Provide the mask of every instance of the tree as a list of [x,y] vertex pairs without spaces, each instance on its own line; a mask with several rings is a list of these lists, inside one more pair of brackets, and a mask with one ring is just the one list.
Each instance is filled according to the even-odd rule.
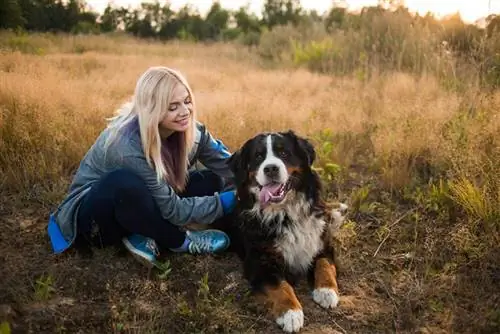
[[115,9],[108,3],[108,4],[100,18],[100,22],[99,26],[101,31],[104,32],[111,32],[117,30],[118,26],[119,26],[120,20],[119,12]]
[[88,27],[96,28],[97,13],[85,10],[85,2],[82,0],[0,0],[0,17],[6,14],[6,19],[0,19],[0,27],[13,26],[19,26],[30,31],[61,31],[68,32],[75,31],[76,27],[84,25]]
[[212,5],[206,17],[205,21],[207,25],[208,33],[207,31],[208,36],[207,37],[211,39],[217,39],[220,35],[223,30],[227,28],[228,23],[229,19],[229,12],[223,9],[218,1],[215,1]]
[[26,21],[23,15],[22,9],[18,1],[19,0],[0,0],[0,28],[5,29],[23,27]]
[[260,25],[259,20],[254,14],[248,14],[248,7],[241,7],[234,15],[236,22],[238,28],[245,34],[252,32],[259,33],[261,29]]
[[289,23],[296,25],[298,24],[301,18],[302,14],[302,8],[299,0],[266,0],[264,5],[263,16],[263,21],[270,29],[277,25],[285,25]]
[[342,7],[338,7],[334,6],[329,12],[326,18],[325,19],[325,25],[326,29],[330,31],[334,29],[339,28],[343,25],[346,15],[346,8]]

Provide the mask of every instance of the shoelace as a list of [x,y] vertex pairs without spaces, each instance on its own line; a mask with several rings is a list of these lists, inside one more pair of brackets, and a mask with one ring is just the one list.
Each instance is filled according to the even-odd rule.
[[189,246],[190,251],[194,253],[198,253],[209,252],[211,247],[211,238],[207,235],[198,235],[198,236],[191,234],[189,234],[189,238],[191,239],[191,242]]
[[159,249],[157,247],[156,242],[152,239],[148,239],[146,243],[146,247],[149,249],[157,256],[159,255]]

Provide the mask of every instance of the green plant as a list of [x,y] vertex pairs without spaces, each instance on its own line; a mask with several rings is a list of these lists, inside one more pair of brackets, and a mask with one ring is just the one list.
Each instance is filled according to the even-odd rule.
[[326,38],[320,41],[311,41],[303,44],[293,40],[292,45],[293,60],[295,65],[306,65],[308,69],[321,72],[326,72],[330,70],[331,66],[329,66],[330,62],[334,62],[341,56],[339,48],[336,46],[330,38]]
[[0,45],[3,44],[9,49],[13,51],[18,51],[25,54],[43,55],[45,53],[43,48],[37,44],[37,40],[33,38],[27,33],[23,31],[17,31],[16,33],[7,35],[8,36],[3,36],[0,40]]
[[453,203],[450,199],[449,183],[442,179],[439,180],[426,186],[411,186],[405,187],[403,197],[415,203],[427,212],[433,212],[439,214],[447,212],[453,207]]
[[37,301],[45,301],[49,299],[55,290],[53,286],[54,281],[53,277],[49,274],[47,276],[43,275],[35,281],[35,286],[34,299]]
[[0,322],[0,334],[10,334],[11,332],[11,330],[9,322],[5,321],[4,320],[1,324]]
[[365,185],[361,187],[353,190],[351,194],[350,200],[351,206],[350,210],[355,214],[359,214],[360,213],[364,214],[368,214],[372,212],[375,208],[377,204],[376,202],[369,202],[368,200],[369,194],[370,196],[371,189],[369,185]]
[[202,277],[199,282],[199,287],[197,293],[199,297],[201,295],[203,298],[203,300],[208,300],[210,291],[210,288],[208,282],[208,273],[205,273]]
[[464,176],[462,176],[455,180],[449,181],[450,194],[450,198],[461,207],[469,214],[473,217],[480,219],[488,223],[497,223],[497,219],[499,216],[499,209],[493,205],[493,201],[489,201],[489,195],[487,187],[480,187],[476,185]]
[[167,260],[164,262],[157,261],[155,264],[159,271],[158,277],[163,280],[169,279],[168,278],[172,270],[171,264],[169,260]]
[[181,300],[177,305],[177,311],[180,315],[185,316],[191,316],[193,313],[186,300]]

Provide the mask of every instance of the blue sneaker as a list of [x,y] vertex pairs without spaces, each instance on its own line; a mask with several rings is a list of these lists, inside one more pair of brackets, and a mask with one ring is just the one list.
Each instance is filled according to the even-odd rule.
[[150,268],[154,266],[156,261],[156,257],[159,255],[159,251],[155,241],[152,239],[138,234],[134,234],[123,238],[122,241],[127,249],[130,251],[135,258],[146,266]]
[[190,241],[188,247],[188,252],[192,254],[214,253],[223,251],[227,249],[230,244],[230,240],[227,234],[219,230],[209,229],[210,230],[194,231],[186,231],[187,237]]

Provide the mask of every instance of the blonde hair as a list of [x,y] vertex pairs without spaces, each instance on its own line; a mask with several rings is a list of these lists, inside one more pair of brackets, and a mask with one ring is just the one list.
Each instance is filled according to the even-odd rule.
[[[143,151],[148,164],[155,170],[158,181],[165,180],[177,191],[183,191],[186,184],[189,153],[193,147],[196,121],[196,110],[193,93],[185,77],[179,72],[171,68],[157,66],[148,68],[138,79],[132,101],[126,103],[117,111],[117,115],[109,119],[108,128],[111,132],[106,144],[107,148],[114,141],[120,132],[136,120],[138,121]],[[191,115],[191,125],[187,131],[174,133],[166,140],[172,140],[173,146],[169,152],[162,151],[162,143],[159,130],[159,124],[166,115],[172,96],[173,89],[178,84],[182,84],[188,92],[192,102]],[[171,155],[170,159],[166,159],[165,154]]]

